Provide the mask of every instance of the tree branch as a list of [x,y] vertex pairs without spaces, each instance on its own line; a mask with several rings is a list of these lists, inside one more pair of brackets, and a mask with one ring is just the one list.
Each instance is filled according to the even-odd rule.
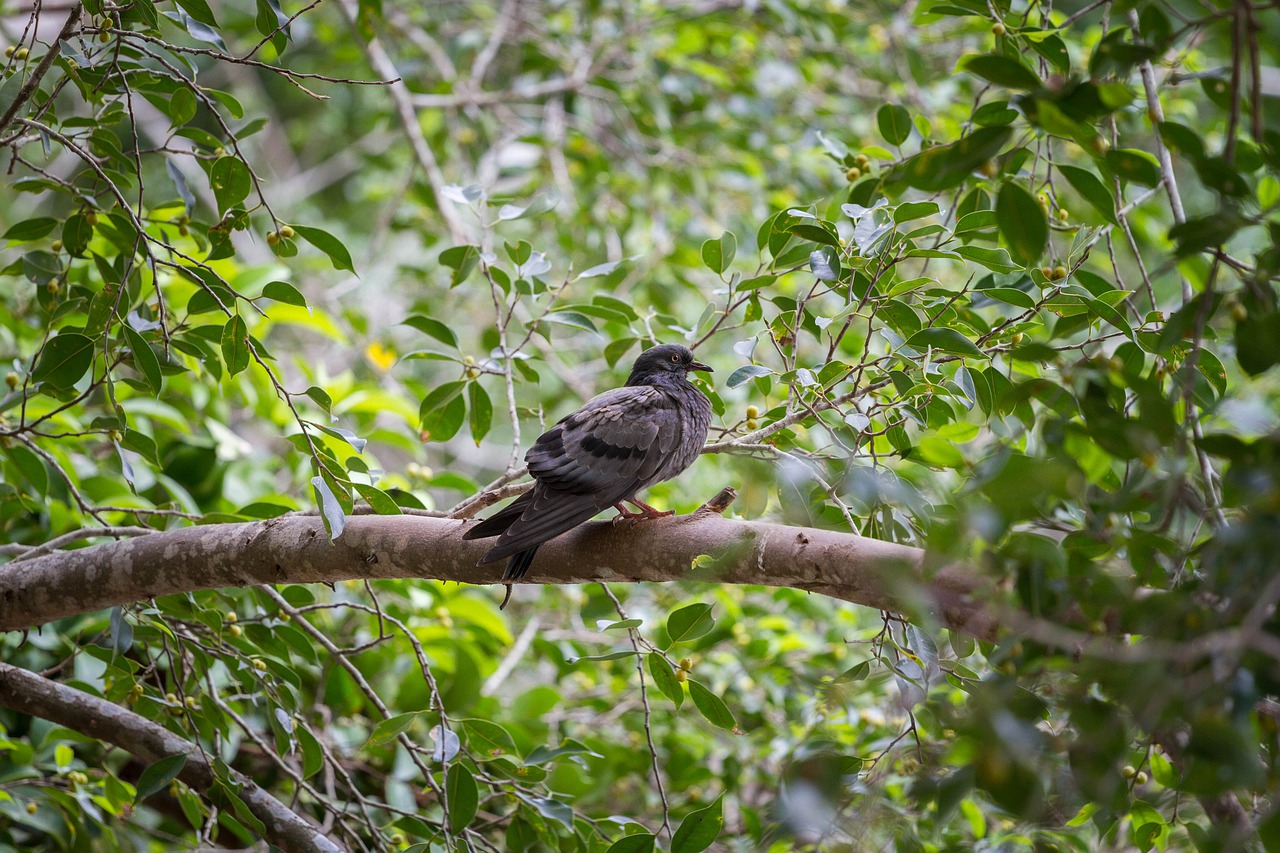
[[26,82],[22,86],[14,100],[0,117],[0,133],[10,126],[19,111],[36,91],[41,81],[59,54],[61,42],[71,37],[81,17],[81,3],[77,2],[73,6],[61,30]]
[[[320,517],[293,516],[252,523],[193,526],[41,557],[0,568],[0,630],[25,630],[60,618],[148,598],[202,589],[261,584],[335,582],[358,578],[427,578],[478,584],[500,584],[503,563],[475,564],[491,543],[463,541],[469,521],[409,516],[351,516],[339,541],[329,542]],[[608,522],[588,523],[543,545],[532,566],[528,582],[547,583],[704,581],[796,588],[899,614],[932,609],[943,626],[988,638],[995,629],[976,592],[978,580],[953,567],[926,573],[924,551],[840,532],[725,519],[710,510],[684,516],[618,527]],[[701,555],[712,555],[711,563],[690,568]]]
[[[177,778],[203,794],[215,783],[215,773],[208,760],[196,746],[157,724],[108,701],[84,693],[12,665],[0,663],[0,706],[20,713],[50,721],[114,745],[150,763],[169,756],[186,754],[186,762]],[[237,795],[251,813],[263,823],[267,840],[287,853],[341,853],[342,848],[326,838],[323,832],[261,789],[250,778],[233,770],[231,781],[238,786]]]

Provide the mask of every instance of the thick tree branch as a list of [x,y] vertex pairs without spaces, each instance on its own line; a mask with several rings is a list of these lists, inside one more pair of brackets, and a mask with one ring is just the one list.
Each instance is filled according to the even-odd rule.
[[[0,630],[23,630],[63,617],[154,597],[202,589],[256,584],[334,582],[358,578],[426,578],[478,584],[499,584],[504,564],[475,565],[491,543],[461,539],[470,521],[406,516],[351,516],[339,541],[331,544],[318,516],[294,516],[253,523],[194,526],[0,566]],[[617,527],[607,522],[588,523],[542,546],[531,568],[529,583],[564,583],[698,580],[797,588],[900,614],[932,610],[946,627],[988,637],[994,626],[973,594],[978,582],[954,567],[926,573],[924,551],[838,532],[760,522],[732,521],[705,510],[690,515]],[[711,563],[690,568],[701,555],[711,555]]]
[[[12,665],[0,663],[0,706],[20,713],[50,721],[114,745],[147,762],[153,762],[172,755],[185,754],[188,759],[177,777],[198,792],[207,792],[214,784],[215,774],[207,758],[196,746],[159,725],[108,701],[94,697]],[[263,823],[267,840],[287,853],[341,853],[342,848],[326,838],[322,830],[311,824],[267,793],[246,776],[232,770],[232,783],[238,786],[237,794],[246,807]]]

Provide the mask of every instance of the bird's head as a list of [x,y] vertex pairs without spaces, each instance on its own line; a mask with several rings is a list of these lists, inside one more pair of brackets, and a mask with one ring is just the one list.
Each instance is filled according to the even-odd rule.
[[712,371],[711,367],[695,360],[692,352],[684,346],[673,344],[664,344],[653,347],[642,353],[635,361],[626,385],[631,386],[651,384],[653,379],[665,375],[684,377],[691,371]]

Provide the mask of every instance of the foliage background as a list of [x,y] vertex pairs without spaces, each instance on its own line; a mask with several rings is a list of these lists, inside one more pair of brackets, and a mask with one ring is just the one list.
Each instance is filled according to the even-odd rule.
[[[643,342],[686,341],[715,366],[713,450],[680,480],[651,489],[652,502],[687,512],[728,483],[742,492],[734,511],[916,544],[981,572],[1004,630],[994,643],[946,633],[921,612],[912,627],[800,592],[687,585],[521,589],[505,615],[494,591],[415,581],[190,593],[2,637],[3,660],[64,679],[199,741],[356,848],[647,849],[655,833],[670,850],[726,849],[1175,848],[1230,849],[1275,841],[1275,687],[1276,391],[1280,141],[1274,121],[1275,9],[1268,3],[612,3],[288,4],[137,1],[121,8],[88,2],[44,74],[38,69],[69,10],[6,10],[0,133],[10,180],[0,218],[0,351],[8,376],[0,406],[0,553],[15,560],[102,537],[322,508],[334,535],[358,501],[380,511],[475,511],[469,496],[516,481],[521,452],[541,428],[620,380]],[[81,850],[250,843],[255,827],[230,799],[206,798],[82,734],[0,712],[0,845]]]

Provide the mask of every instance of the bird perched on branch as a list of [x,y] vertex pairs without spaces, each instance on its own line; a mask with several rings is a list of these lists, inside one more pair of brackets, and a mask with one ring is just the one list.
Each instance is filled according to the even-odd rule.
[[[688,381],[689,372],[713,370],[695,359],[690,349],[671,344],[652,347],[637,358],[625,385],[598,395],[539,437],[526,455],[526,463],[535,481],[534,488],[465,532],[464,539],[499,538],[480,561],[480,565],[509,557],[503,579],[508,586],[503,608],[511,595],[511,583],[522,579],[540,545],[613,505],[624,519],[655,518],[674,514],[657,510],[635,497],[638,492],[651,485],[677,476],[695,460],[705,442],[712,414],[709,399]],[[641,512],[630,513],[621,504],[625,501],[634,504]]]

